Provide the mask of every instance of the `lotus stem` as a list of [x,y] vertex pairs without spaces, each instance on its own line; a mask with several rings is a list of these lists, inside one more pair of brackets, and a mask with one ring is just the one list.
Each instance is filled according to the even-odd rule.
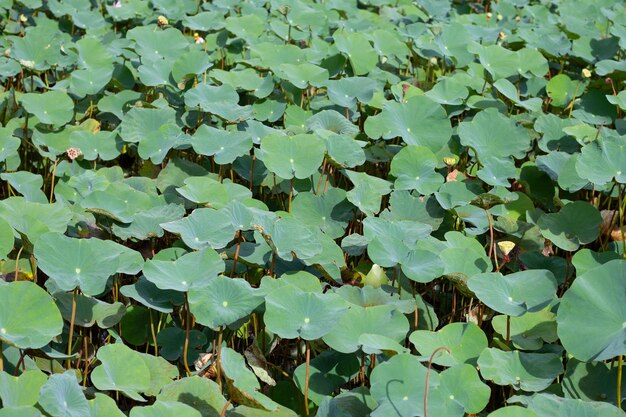
[[152,313],[152,309],[148,308],[149,317],[150,321],[150,328],[153,341],[154,345],[154,352],[155,356],[158,356],[158,348],[156,335]]
[[[74,289],[72,296],[72,304],[71,315],[68,340],[67,355],[70,356],[72,351],[72,344],[74,325],[75,321],[76,307],[76,297],[78,289]],[[71,369],[71,359],[68,357],[66,367],[67,369]]]
[[619,355],[618,359],[617,378],[617,392],[616,401],[617,407],[621,409],[621,398],[622,376],[622,371],[623,355]]
[[505,342],[508,347],[510,344],[510,315],[507,315],[506,328],[506,340]]
[[3,364],[3,346],[2,339],[0,339],[0,372],[3,372],[4,369]]
[[307,417],[309,416],[308,397],[309,384],[310,364],[310,346],[308,342],[305,342],[306,348],[306,360],[305,377],[304,398],[305,414]]
[[215,361],[216,365],[216,378],[219,385],[221,391],[222,387],[221,374],[221,361],[220,363],[221,355],[221,348],[223,336],[223,330],[221,326],[220,326],[219,330],[218,341],[217,352]]
[[184,304],[185,310],[185,338],[183,350],[183,361],[184,367],[187,373],[187,376],[191,376],[191,372],[189,367],[187,358],[188,354],[189,337],[191,317],[188,300],[187,292],[185,292],[184,295],[185,300]]
[[225,404],[221,411],[220,416],[221,417],[225,417],[226,413],[226,412],[228,408],[231,403],[231,400],[228,400]]
[[434,350],[429,359],[428,364],[426,377],[425,381],[424,404],[424,417],[428,417],[427,410],[427,406],[429,387],[429,381],[432,363],[435,356],[438,352],[444,350],[450,354],[450,349],[442,346]]

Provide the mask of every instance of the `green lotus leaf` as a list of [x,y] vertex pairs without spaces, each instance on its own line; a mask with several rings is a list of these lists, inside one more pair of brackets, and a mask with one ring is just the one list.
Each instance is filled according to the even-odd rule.
[[[606,402],[616,405],[617,389],[617,367],[611,367],[608,363],[598,362],[581,362],[575,359],[569,359],[567,363],[566,371],[561,385],[566,398],[581,399],[585,401],[599,401]],[[626,387],[621,386],[621,395],[622,399],[626,394]]]
[[13,250],[14,246],[15,239],[14,237],[15,233],[13,229],[8,222],[0,217],[0,259],[6,259],[6,256]]
[[189,330],[189,337],[186,336],[186,330],[178,327],[166,327],[159,332],[157,336],[157,343],[160,348],[159,353],[162,357],[170,361],[175,361],[183,357],[184,351],[185,340],[188,339],[187,346],[188,346],[187,355],[188,364],[194,362],[202,352],[202,347],[207,344],[207,339],[206,335],[197,330],[193,329]]
[[377,406],[369,393],[369,389],[364,387],[359,387],[352,390],[343,392],[333,397],[326,397],[319,405],[317,413],[317,417],[330,417],[334,416],[351,417],[358,417],[368,415]]
[[[58,288],[64,291],[70,291],[79,287],[85,295],[90,296],[101,294],[105,289],[109,277],[117,272],[136,273],[141,269],[142,258],[138,253],[112,241],[96,239],[79,239],[67,237],[59,233],[49,233],[42,236],[37,242],[34,253],[39,268],[48,275]],[[126,268],[131,268],[127,272]]]
[[138,212],[134,217],[131,224],[114,224],[112,228],[114,234],[120,238],[125,240],[133,238],[139,240],[145,240],[149,238],[163,237],[164,231],[160,224],[166,223],[179,220],[184,216],[185,211],[183,206],[176,204],[167,204],[153,207],[147,210]]
[[620,183],[626,183],[626,169],[624,169],[626,162],[626,148],[623,137],[619,136],[607,136],[584,146],[581,153],[576,162],[576,172],[583,178],[599,186],[607,184],[614,179]]
[[283,259],[289,261],[293,260],[294,254],[298,259],[305,260],[321,253],[323,248],[313,229],[303,224],[295,218],[291,217],[286,217],[278,220],[274,223],[274,229],[271,235],[272,242],[275,246],[275,250],[278,256]]
[[526,408],[518,406],[512,405],[514,406],[508,406],[500,408],[495,411],[491,412],[487,417],[539,417],[536,413]]
[[12,173],[4,173],[0,174],[0,178],[6,181],[18,192],[23,195],[26,200],[29,201],[46,204],[48,199],[41,190],[43,183],[42,176],[25,171],[19,171]]
[[549,307],[537,312],[528,312],[518,317],[509,317],[502,315],[495,316],[492,320],[492,325],[495,331],[504,337],[507,335],[507,325],[509,328],[508,332],[513,346],[525,350],[539,350],[544,344],[544,342],[551,343],[558,339],[557,333],[556,316]]
[[213,65],[210,61],[209,56],[204,51],[191,49],[187,51],[174,62],[172,66],[171,75],[176,83],[183,83],[188,80],[193,79],[198,75],[200,75],[209,69]]
[[163,313],[171,313],[173,310],[173,305],[181,305],[184,301],[182,294],[175,291],[159,289],[156,285],[142,276],[134,284],[122,286],[119,291],[126,297],[133,299],[150,308]]
[[235,230],[231,222],[227,211],[204,208],[195,210],[185,218],[171,222],[160,224],[162,228],[169,232],[179,234],[186,245],[193,249],[200,250],[205,248],[209,248],[219,249],[224,247],[234,238]]
[[560,355],[552,353],[527,353],[516,350],[508,352],[493,348],[487,348],[481,354],[478,360],[481,374],[484,378],[490,380],[499,385],[511,385],[514,389],[534,392],[538,392],[547,388],[557,376],[563,372],[563,367]]
[[307,178],[316,172],[322,163],[326,149],[324,143],[317,135],[309,134],[300,134],[291,136],[277,135],[277,134],[264,137],[261,142],[262,160],[267,168],[281,178],[288,179],[296,178],[300,179]]
[[447,277],[458,281],[465,286],[469,278],[477,274],[491,271],[493,267],[482,245],[475,239],[464,235],[455,231],[445,233],[446,243],[446,247],[440,249],[440,258],[444,265],[444,273]]
[[123,148],[123,142],[115,132],[101,132],[93,133],[89,131],[77,130],[70,133],[69,142],[70,147],[80,149],[83,158],[87,160],[95,160],[99,158],[105,161],[109,161],[114,159],[119,156]]
[[458,128],[458,133],[462,144],[471,148],[477,153],[479,158],[508,158],[512,156],[518,159],[523,158],[530,147],[530,137],[525,129],[515,124],[515,122],[497,111],[496,109],[491,108],[480,112],[469,122],[462,122]]
[[216,129],[210,126],[202,125],[196,131],[192,137],[191,143],[195,151],[199,154],[213,156],[215,163],[223,165],[232,163],[238,157],[248,154],[253,145],[251,136],[247,132],[237,131],[231,131]]
[[131,409],[130,417],[200,417],[202,416],[200,412],[192,407],[183,403],[162,401],[159,400],[152,405],[148,406],[136,406]]
[[176,402],[185,404],[200,412],[203,417],[219,417],[222,410],[226,404],[226,399],[222,396],[219,385],[210,379],[194,376],[180,379],[163,387],[161,391],[157,396],[158,401]]
[[367,218],[364,222],[364,236],[370,240],[368,248],[368,254],[373,262],[385,267],[392,267],[399,263],[403,263],[418,240],[427,237],[431,230],[431,226],[409,221],[386,221],[374,218]]
[[577,251],[571,259],[572,263],[576,270],[576,274],[579,276],[612,260],[623,258],[620,254],[613,252],[595,252],[585,248]]
[[529,48],[524,48],[514,52],[507,49],[499,45],[492,45],[478,48],[478,53],[480,62],[491,75],[494,80],[502,78],[507,78],[516,75],[521,75],[528,78],[534,76],[541,77],[548,72],[548,62],[538,50]]
[[443,177],[435,171],[437,164],[437,158],[433,152],[428,148],[421,146],[407,146],[395,155],[391,163],[390,174],[396,177],[394,185],[394,189],[399,190],[416,190],[421,194],[428,195],[437,191],[444,181]]
[[68,322],[72,320],[72,306],[75,301],[74,316],[74,323],[79,326],[86,327],[91,327],[97,322],[99,327],[103,329],[109,328],[118,323],[126,312],[126,308],[121,302],[115,302],[110,304],[100,300],[80,294],[74,297],[71,293],[58,292],[55,296],[57,305],[62,315]]
[[626,273],[626,260],[614,260],[578,276],[572,285],[564,295],[559,306],[557,318],[559,338],[567,351],[578,359],[584,361],[609,359],[626,353],[626,337],[624,333],[624,324],[626,320],[626,309],[624,285]]
[[191,310],[198,322],[215,330],[223,327],[232,325],[244,318],[263,303],[263,299],[244,279],[237,279],[220,276],[209,281],[207,285],[200,288],[191,288],[189,292],[189,302]]
[[61,126],[71,121],[74,116],[74,104],[72,100],[66,93],[59,91],[50,91],[42,94],[30,93],[24,94],[21,98],[21,103],[25,110],[32,114],[34,114],[41,123],[50,124],[57,126]]
[[277,409],[278,404],[260,392],[260,385],[254,373],[246,367],[244,357],[235,351],[224,346],[221,351],[220,363],[226,383],[226,389],[229,394],[229,398],[242,405],[247,405],[259,409],[273,411]]
[[38,402],[47,413],[55,417],[82,417],[90,414],[88,402],[77,380],[76,374],[72,371],[67,371],[62,374],[53,374],[41,388]]
[[352,206],[346,201],[346,192],[341,189],[334,188],[328,190],[326,193],[318,195],[308,192],[299,193],[294,199],[292,205],[292,212],[294,217],[308,226],[313,227],[317,227],[323,232],[333,238],[340,238],[344,233],[348,222],[352,215]]
[[47,376],[39,370],[26,370],[18,377],[12,376],[5,372],[0,372],[0,399],[2,400],[3,408],[11,407],[34,406],[38,401],[39,392],[41,388],[47,380]]
[[[405,315],[400,312],[392,305],[380,305],[368,307],[362,307],[353,305],[337,322],[333,329],[323,337],[324,342],[336,351],[343,353],[350,353],[355,352],[361,349],[367,354],[373,353],[368,348],[368,346],[363,346],[359,343],[359,339],[363,334],[384,336],[398,343],[404,340],[409,329],[409,323]],[[379,323],[385,323],[385,326],[380,326]]]
[[0,417],[39,417],[43,416],[38,408],[27,406],[7,406],[0,409]]
[[331,331],[337,326],[341,317],[347,310],[346,302],[336,294],[307,293],[292,286],[285,286],[269,293],[266,297],[266,311],[264,317],[266,325],[269,330],[283,338],[291,339],[299,337],[305,340],[314,340],[322,337]]
[[351,108],[356,104],[357,100],[362,103],[366,104],[372,100],[374,92],[379,85],[368,77],[356,77],[348,77],[337,80],[329,80],[324,83],[327,89],[329,98],[332,102],[340,106]]
[[361,165],[365,162],[366,158],[364,150],[362,148],[363,142],[357,141],[350,137],[345,135],[340,135],[327,131],[319,132],[319,136],[323,138],[326,144],[328,158],[335,164],[341,167],[347,167],[352,168]]
[[[406,416],[423,415],[425,383],[427,370],[419,361],[417,357],[407,354],[400,354],[375,367],[370,377],[372,397],[378,402],[378,407],[372,412],[372,417],[380,417],[389,415]],[[439,374],[435,371],[431,371],[429,382],[428,407],[428,416],[463,416],[465,412],[472,413],[478,413],[487,405],[489,398],[489,388],[481,382],[474,367],[466,364],[454,366]]]
[[122,344],[117,343],[103,346],[98,349],[96,356],[100,360],[101,364],[93,369],[91,373],[91,380],[95,387],[100,390],[110,390],[119,391],[136,401],[146,401],[139,393],[148,391],[151,386],[151,372],[140,353],[133,350]]
[[451,124],[443,107],[428,97],[422,96],[415,96],[402,103],[392,102],[385,103],[380,114],[368,117],[364,125],[365,132],[371,139],[391,139],[400,136],[407,145],[413,145],[424,146],[430,149],[433,153],[437,153],[446,146],[452,134]]
[[444,366],[454,366],[458,364],[468,363],[474,365],[479,355],[487,346],[487,337],[479,327],[472,323],[452,323],[435,332],[422,330],[418,330],[412,333],[409,339],[420,353],[426,357],[430,357],[434,351],[440,347],[447,347],[451,352],[442,351],[434,357],[433,363]]
[[623,417],[626,413],[613,405],[603,402],[589,402],[576,399],[571,399],[559,397],[553,394],[543,393],[533,395],[527,405],[529,409],[536,413],[537,417],[547,417],[559,415],[581,415],[587,417]]
[[448,210],[459,206],[463,206],[467,205],[479,195],[481,191],[480,189],[474,181],[450,181],[443,184],[435,194],[435,197],[440,206],[444,209]]
[[[348,382],[359,372],[360,365],[359,361],[355,355],[349,355],[335,352],[331,350],[323,352],[310,361],[308,387],[308,398],[316,404],[320,404],[324,398],[332,394],[339,388]],[[306,373],[306,364],[301,364],[294,372],[294,381],[299,390],[304,393]]]
[[425,93],[425,96],[440,104],[449,105],[461,105],[469,95],[469,91],[465,83],[455,79],[442,77],[433,87],[433,88]]
[[234,200],[247,200],[251,198],[252,194],[249,189],[239,184],[225,181],[221,182],[206,176],[204,177],[190,177],[184,180],[185,186],[176,189],[184,197],[189,200],[199,204],[205,204],[213,208],[220,209],[228,205],[228,203]]
[[593,242],[599,236],[599,230],[602,219],[598,210],[592,205],[583,201],[575,201],[566,205],[557,213],[545,214],[540,217],[537,223],[543,236],[551,241],[558,247],[564,250],[571,251],[576,251],[582,245]]
[[62,333],[63,321],[58,309],[49,295],[40,287],[28,281],[15,281],[7,284],[0,283],[0,338],[5,341],[21,349],[32,348],[40,348],[47,344],[55,337]]
[[143,59],[153,60],[160,59],[173,61],[184,53],[189,43],[188,39],[177,29],[170,27],[160,30],[155,30],[157,26],[151,25],[137,26],[128,31],[126,37],[135,42],[134,49]]
[[204,287],[213,279],[224,270],[224,262],[217,252],[210,248],[206,248],[205,250],[186,254],[175,260],[148,260],[143,267],[143,272],[146,279],[154,284],[161,290],[173,290],[181,292],[185,292],[191,289]]
[[318,293],[322,293],[322,285],[319,278],[306,271],[299,271],[297,272],[289,272],[281,275],[280,279],[274,279],[270,277],[263,277],[260,288],[263,293],[268,294],[280,288],[288,286],[292,286],[304,292]]
[[288,81],[298,88],[303,89],[307,88],[308,85],[319,86],[323,84],[329,77],[328,70],[313,64],[309,63],[296,64],[284,63],[275,68],[275,72],[277,76]]
[[514,164],[514,161],[509,158],[500,158],[490,157],[480,162],[485,165],[478,171],[477,176],[486,183],[493,186],[497,186],[510,187],[509,178],[518,179],[518,172]]
[[148,210],[154,206],[163,204],[157,198],[146,193],[138,190],[125,183],[119,182],[113,182],[102,190],[95,190],[81,200],[80,205],[84,208],[99,214],[105,215],[123,223],[131,223],[139,212]]
[[187,91],[184,96],[185,104],[191,108],[200,108],[200,110],[213,114],[228,121],[233,121],[244,120],[250,117],[252,113],[252,106],[239,106],[239,97],[235,89],[228,85],[216,86],[212,86],[204,84],[198,84],[197,86]]
[[337,49],[347,55],[353,71],[355,75],[363,75],[369,73],[378,64],[378,55],[370,43],[368,37],[364,34],[356,32],[350,32],[342,30],[338,30],[332,35]]
[[[28,28],[24,37],[11,37],[12,46],[10,52],[11,56],[19,62],[23,66],[29,69],[39,71],[44,71],[49,69],[61,61],[61,42],[63,37],[61,32],[55,27],[50,31],[50,26],[39,25]],[[35,5],[34,9],[42,3]]]
[[72,71],[70,81],[70,91],[80,97],[97,94],[103,88],[108,84],[111,79],[114,70],[112,57],[108,50],[95,38],[81,38],[75,45],[78,55],[79,69]]
[[567,74],[558,74],[550,79],[546,87],[546,91],[551,100],[550,104],[557,107],[565,107],[574,99],[584,93],[585,89],[584,83],[576,80],[572,80]]
[[381,206],[382,196],[391,193],[391,184],[387,181],[383,179],[369,175],[365,173],[356,171],[344,170],[343,172],[350,180],[354,184],[354,188],[347,192],[346,196],[348,200],[360,209],[364,213],[370,216],[381,211]]
[[445,264],[436,252],[429,250],[420,248],[418,242],[418,248],[409,251],[401,263],[402,272],[410,279],[417,282],[427,283],[432,281],[443,274],[445,269]]
[[105,394],[101,393],[96,393],[94,399],[88,401],[89,406],[92,417],[96,417],[102,414],[112,417],[123,417],[126,415],[120,411],[114,399]]
[[226,416],[229,417],[297,417],[298,415],[291,410],[283,406],[277,406],[276,410],[268,411],[243,405],[241,405],[231,410],[227,411]]
[[342,135],[353,136],[359,132],[358,127],[353,124],[337,111],[329,110],[323,110],[308,118],[306,124],[308,129],[316,133],[320,133],[331,132]]
[[155,356],[145,353],[139,353],[139,354],[150,372],[150,387],[145,391],[146,395],[155,396],[160,392],[163,387],[173,382],[173,380],[179,377],[179,372],[177,367],[171,364],[166,360],[164,358]]
[[468,286],[482,302],[494,310],[507,315],[518,317],[527,312],[537,312],[549,305],[556,298],[557,282],[551,271],[538,269],[539,270],[527,270],[506,275],[502,275],[500,272],[478,274],[469,279]]
[[10,128],[8,127],[0,127],[0,162],[4,162],[9,158],[16,155],[21,143],[19,138],[12,136],[11,132],[9,132]]
[[225,26],[227,30],[239,37],[244,39],[251,38],[257,38],[265,31],[265,23],[259,16],[252,14],[241,16],[231,16],[225,19]]
[[263,84],[265,79],[260,76],[258,72],[251,68],[247,68],[239,71],[226,71],[219,69],[215,69],[210,72],[210,77],[215,79],[222,84],[226,84],[236,89],[242,89],[248,91],[258,92],[258,90]]

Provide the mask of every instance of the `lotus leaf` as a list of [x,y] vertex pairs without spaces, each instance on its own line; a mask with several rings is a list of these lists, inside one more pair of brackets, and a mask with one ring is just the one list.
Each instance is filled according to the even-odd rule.
[[209,247],[203,251],[188,253],[173,261],[167,260],[150,260],[144,265],[143,272],[147,280],[153,283],[159,288],[163,290],[173,290],[182,292],[186,292],[193,288],[201,288],[206,286],[211,280],[224,270],[224,262],[216,252]]
[[296,178],[301,179],[306,178],[316,172],[323,160],[325,151],[325,147],[324,143],[318,136],[310,134],[300,134],[295,136],[270,135],[263,138],[261,144],[262,158],[265,165],[269,170],[282,178],[289,179]]
[[139,393],[148,391],[151,387],[151,372],[147,364],[139,353],[122,344],[111,344],[103,346],[99,349],[96,356],[100,360],[101,364],[94,369],[91,374],[91,379],[95,387],[101,390],[112,390],[119,391],[131,398],[137,401],[146,401]]
[[187,405],[200,412],[203,417],[218,417],[226,404],[226,400],[222,397],[218,384],[211,380],[195,376],[181,379],[165,386],[157,396],[157,401],[168,402],[179,402]]
[[42,288],[31,282],[23,281],[16,281],[11,283],[0,283],[0,339],[16,346],[21,349],[32,348],[41,348],[62,332],[63,326],[63,321],[60,313],[52,299]]
[[27,370],[18,377],[12,376],[5,372],[0,372],[0,397],[4,408],[13,407],[19,407],[34,406],[38,401],[38,396],[41,388],[47,380],[46,375],[38,370]]
[[541,230],[542,235],[553,242],[557,246],[562,249],[570,251],[574,251],[578,249],[580,245],[592,242],[598,237],[600,224],[602,221],[601,215],[595,207],[585,202],[580,201],[576,201],[566,205],[557,213],[547,214],[542,215],[537,223]]
[[87,401],[73,371],[67,371],[66,373],[51,375],[47,382],[41,388],[39,395],[39,403],[46,412],[52,416],[57,417],[82,417],[90,414],[88,402]]
[[430,357],[436,349],[443,346],[449,349],[449,351],[443,351],[434,358],[433,363],[445,366],[452,366],[465,363],[474,364],[480,354],[487,346],[487,339],[485,334],[479,327],[472,323],[452,323],[435,332],[419,330],[412,333],[409,338],[411,342],[422,355]]

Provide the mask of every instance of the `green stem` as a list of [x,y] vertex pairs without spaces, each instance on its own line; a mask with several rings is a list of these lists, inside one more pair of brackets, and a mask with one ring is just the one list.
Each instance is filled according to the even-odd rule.
[[620,355],[618,358],[617,380],[617,405],[621,410],[621,395],[622,375],[622,371],[623,355]]

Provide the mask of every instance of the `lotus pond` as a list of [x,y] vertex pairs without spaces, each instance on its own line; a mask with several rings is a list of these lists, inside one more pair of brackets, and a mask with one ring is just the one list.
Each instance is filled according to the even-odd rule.
[[622,377],[626,342],[626,247],[624,243],[626,199],[626,16],[624,2],[611,0],[213,0],[0,0],[0,417],[294,417],[488,417],[625,417]]

